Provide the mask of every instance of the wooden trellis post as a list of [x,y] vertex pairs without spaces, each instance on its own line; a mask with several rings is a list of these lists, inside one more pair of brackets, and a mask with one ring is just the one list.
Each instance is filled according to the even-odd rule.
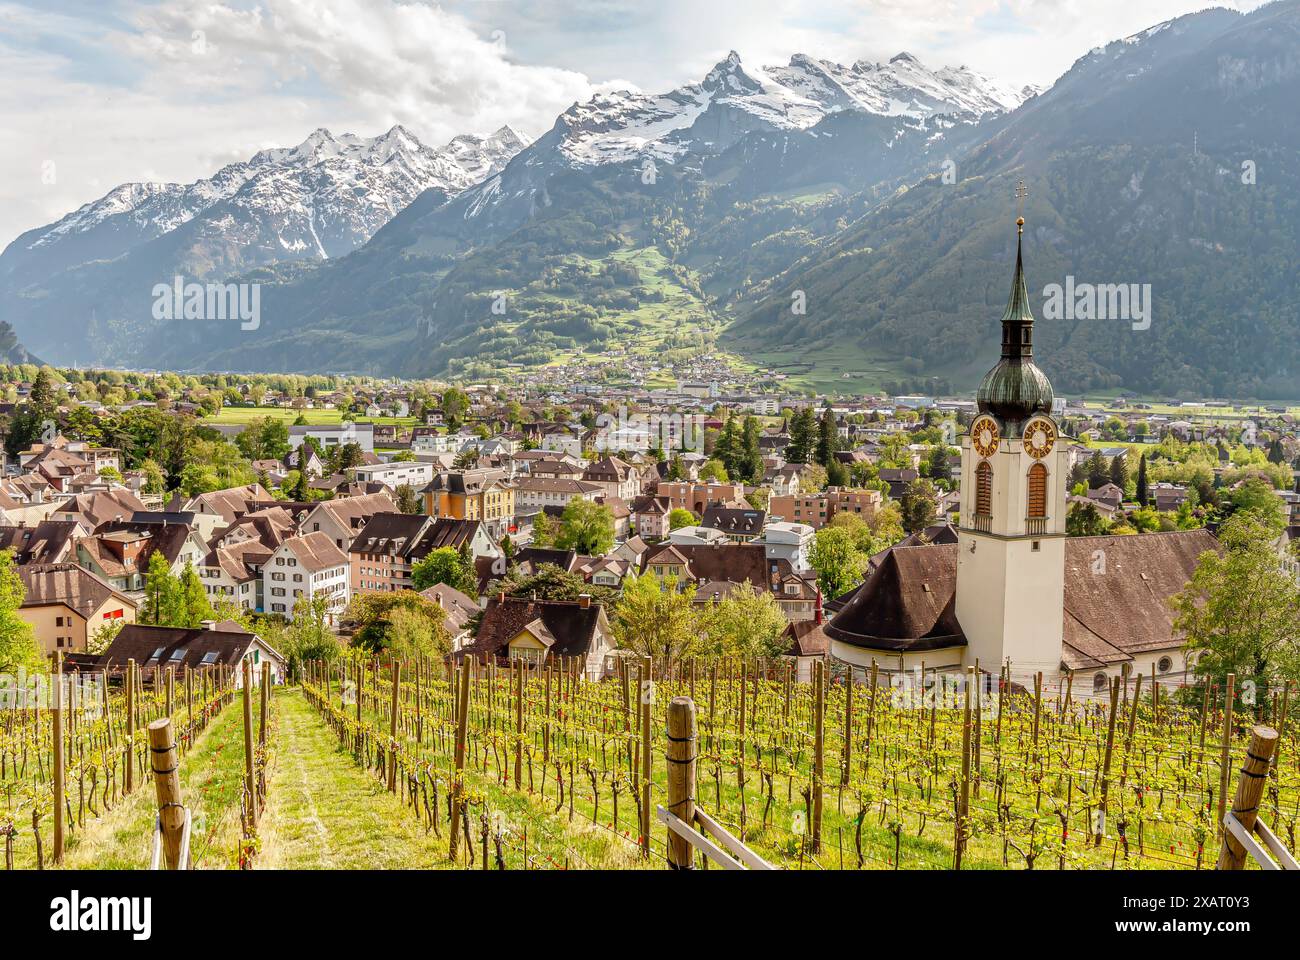
[[642,855],[646,858],[650,856],[651,789],[652,766],[651,757],[651,714],[653,697],[652,660],[648,657],[643,657],[640,678],[640,707],[642,720],[641,773],[641,790],[642,794],[641,815]]
[[825,730],[825,670],[824,661],[819,659],[814,664],[814,752],[811,789],[813,822],[811,826],[811,852],[816,853],[820,852],[821,829],[822,825]]
[[127,741],[125,751],[125,792],[129,794],[134,790],[134,749],[133,742],[136,728],[135,693],[135,673],[136,667],[134,659],[128,659],[124,683],[126,698]]
[[242,661],[243,705],[245,758],[245,774],[249,800],[249,812],[253,823],[257,822],[259,814],[258,808],[257,785],[255,777],[254,743],[252,717],[251,662],[247,657]]
[[397,735],[398,731],[400,683],[401,667],[398,661],[394,660],[392,664],[392,684],[390,714],[390,739],[388,757],[387,786],[388,792],[395,793],[397,781]]
[[182,863],[182,842],[186,813],[181,801],[178,757],[170,718],[161,718],[148,726],[152,770],[156,791],[159,821],[161,828],[162,863],[166,870],[183,869],[186,865]]
[[1100,846],[1103,838],[1109,791],[1109,776],[1113,752],[1115,732],[1118,711],[1121,679],[1112,677],[1111,690],[1111,699],[1100,796],[1098,828],[1094,831],[1094,846]]
[[1229,767],[1235,685],[1235,673],[1228,673],[1227,678],[1220,761],[1220,777],[1217,824],[1220,837],[1225,836],[1224,819],[1226,812],[1226,796],[1230,775]]
[[[675,697],[668,706],[666,728],[667,738],[666,749],[668,810],[688,825],[695,821],[697,728],[695,703],[687,697]],[[686,838],[669,829],[667,862],[670,869],[689,870],[694,868],[693,848]]]
[[64,796],[65,782],[65,761],[63,735],[63,720],[64,708],[62,692],[62,654],[58,654],[56,658],[55,673],[53,677],[52,706],[53,787],[54,827],[52,857],[55,864],[62,863],[64,850],[65,808]]
[[[1251,741],[1239,778],[1236,796],[1232,808],[1232,814],[1249,835],[1255,830],[1259,803],[1262,798],[1273,756],[1278,744],[1278,732],[1268,727],[1258,726],[1253,729]],[[1240,870],[1244,868],[1247,850],[1231,831],[1224,829],[1217,870]]]

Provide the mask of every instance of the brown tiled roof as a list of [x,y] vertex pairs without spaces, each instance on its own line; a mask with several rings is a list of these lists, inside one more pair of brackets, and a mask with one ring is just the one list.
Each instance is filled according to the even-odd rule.
[[52,514],[52,518],[61,518],[67,516],[84,518],[88,526],[94,529],[107,522],[119,517],[125,519],[130,518],[136,511],[146,511],[145,504],[127,489],[79,494],[62,505]]
[[464,629],[466,625],[480,610],[478,603],[465,594],[445,584],[437,584],[419,593],[420,595],[438,604],[446,613],[447,626],[454,634]]
[[219,514],[229,524],[249,510],[249,502],[268,500],[272,497],[259,483],[249,485],[204,493],[195,497],[193,501],[193,509],[198,510],[202,507],[207,507],[207,512]]
[[[1219,549],[1218,541],[1204,529],[1113,537],[1068,538],[1065,542],[1065,578],[1062,661],[1068,669],[1084,669],[1132,659],[1137,654],[1177,647],[1181,641],[1174,631],[1169,598],[1187,586],[1204,551]],[[824,629],[832,639],[862,647],[895,651],[929,649],[966,643],[955,614],[956,546],[949,543],[891,549],[862,585],[850,595]]]
[[53,563],[62,560],[71,543],[77,528],[77,521],[46,519],[33,526],[0,526],[0,549],[14,550],[15,562],[21,565],[31,563]]
[[826,656],[830,649],[830,639],[823,629],[824,625],[812,620],[790,622],[783,635],[791,642],[785,653],[791,656]]
[[[151,668],[155,666],[172,667],[179,673],[217,664],[231,666],[243,659],[256,636],[245,632],[237,625],[228,621],[217,625],[214,630],[161,627],[128,623],[119,633],[100,660],[100,668],[111,673],[118,673],[125,669],[128,660],[134,659],[138,666]],[[263,645],[277,657],[283,658],[263,641]]]
[[577,601],[556,601],[493,597],[485,609],[475,641],[463,653],[473,656],[505,656],[508,644],[527,626],[538,620],[555,640],[548,646],[550,654],[560,656],[582,655],[588,652],[595,637],[603,614],[603,606],[593,601],[585,608]]
[[30,564],[18,568],[26,593],[23,607],[31,607],[63,603],[87,619],[109,598],[114,598],[134,610],[137,604],[128,597],[116,591],[104,580],[74,563]]
[[317,531],[287,540],[280,547],[292,551],[304,568],[313,573],[348,564],[348,557],[334,543],[327,534]]
[[727,506],[712,505],[705,508],[701,522],[701,526],[729,533],[758,535],[764,527],[766,516],[765,512],[751,509],[740,509]]

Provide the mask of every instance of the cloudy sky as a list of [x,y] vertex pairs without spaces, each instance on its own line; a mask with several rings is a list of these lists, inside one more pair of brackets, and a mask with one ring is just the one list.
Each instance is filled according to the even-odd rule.
[[847,63],[857,59],[883,60],[904,49],[932,66],[964,64],[1007,82],[1049,84],[1088,48],[1213,4],[1252,10],[1260,1],[1132,0],[470,0],[172,0],[0,0],[0,249],[20,232],[50,222],[126,180],[191,181],[264,147],[295,145],[317,127],[372,136],[400,122],[432,145],[462,133],[488,134],[507,122],[532,137],[546,131],[563,108],[609,86],[658,92],[697,79],[732,49],[758,63],[784,62],[795,51]]

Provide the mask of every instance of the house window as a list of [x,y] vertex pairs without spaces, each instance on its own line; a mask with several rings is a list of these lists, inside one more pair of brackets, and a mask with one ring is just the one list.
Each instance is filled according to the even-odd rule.
[[1169,673],[1172,669],[1173,665],[1171,657],[1166,656],[1159,659],[1157,666],[1157,672],[1162,674]]
[[992,466],[986,461],[981,461],[976,470],[976,513],[980,515],[991,516],[992,477]]
[[1028,475],[1028,508],[1027,517],[1033,519],[1042,519],[1047,517],[1047,485],[1048,473],[1046,467],[1040,463],[1035,463],[1030,469]]
[[1093,679],[1093,684],[1094,692],[1098,693],[1103,692],[1108,689],[1109,683],[1107,675],[1103,672],[1098,672]]

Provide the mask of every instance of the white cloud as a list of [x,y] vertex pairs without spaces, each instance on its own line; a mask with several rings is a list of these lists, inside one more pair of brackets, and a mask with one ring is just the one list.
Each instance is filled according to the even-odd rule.
[[[486,134],[507,122],[533,137],[545,132],[564,108],[598,90],[637,89],[655,92],[697,79],[733,48],[748,62],[784,62],[795,51],[845,62],[884,59],[903,49],[934,65],[963,64],[1004,81],[1048,85],[1091,47],[1203,7],[1207,0],[877,0],[501,0],[447,0],[440,6],[426,0],[182,0],[104,0],[103,16],[72,16],[0,0],[0,246],[21,230],[47,223],[121,182],[156,177],[187,182],[265,147],[292,145],[319,126],[371,136],[399,122],[434,146],[460,133]],[[1251,10],[1263,0],[1228,0],[1227,6]]]
[[[476,34],[464,19],[428,4],[341,0],[262,0],[262,6],[247,9],[195,0],[132,10],[130,27],[91,31],[63,16],[0,6],[0,128],[15,141],[0,153],[0,244],[24,229],[49,222],[122,181],[148,179],[191,180],[264,147],[292,145],[318,126],[371,135],[400,122],[433,146],[464,132],[488,134],[507,122],[531,136],[543,132],[567,105],[590,96],[594,87],[577,71],[515,63],[506,43]],[[77,73],[68,57],[38,52],[40,39],[74,35],[87,53],[133,73],[129,84],[94,84],[69,78]]]

